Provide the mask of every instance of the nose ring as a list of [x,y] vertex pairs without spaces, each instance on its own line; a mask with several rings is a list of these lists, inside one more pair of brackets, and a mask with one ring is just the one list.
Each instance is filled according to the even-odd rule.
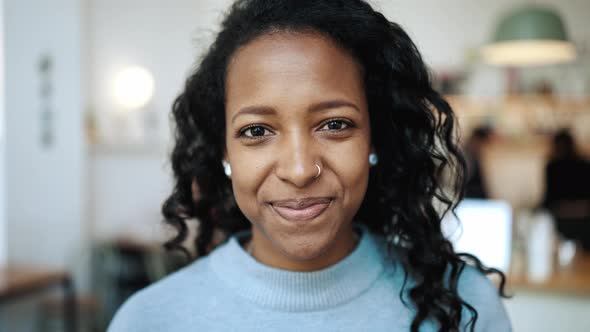
[[321,167],[317,164],[315,164],[316,168],[317,166],[318,172],[314,178],[314,179],[318,178],[321,174]]

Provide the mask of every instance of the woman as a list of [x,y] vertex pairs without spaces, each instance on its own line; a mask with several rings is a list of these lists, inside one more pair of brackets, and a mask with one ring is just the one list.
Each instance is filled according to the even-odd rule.
[[[198,220],[198,236],[193,240],[198,261],[133,296],[117,314],[108,331],[459,331],[507,331],[511,328],[497,291],[484,276],[497,270],[483,268],[476,259],[475,268],[466,265],[440,231],[441,214],[434,206],[443,205],[448,212],[461,197],[463,161],[453,140],[454,116],[447,103],[434,91],[419,53],[405,32],[361,0],[237,0],[223,22],[221,31],[172,108],[177,132],[172,164],[176,180],[174,191],[162,208],[166,221],[179,231],[166,247],[185,250],[190,220]],[[441,173],[449,167],[456,170],[452,188],[442,188]]]
[[574,138],[567,128],[557,132],[553,138],[551,156],[545,168],[545,193],[542,205],[550,211],[556,220],[557,229],[561,235],[568,239],[578,240],[583,250],[590,251],[590,162],[584,159],[577,150]]

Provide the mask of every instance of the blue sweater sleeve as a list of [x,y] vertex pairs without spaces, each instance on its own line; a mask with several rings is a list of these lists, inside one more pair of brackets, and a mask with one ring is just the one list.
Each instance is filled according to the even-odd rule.
[[[482,273],[470,266],[466,266],[459,281],[459,293],[463,300],[472,306],[477,310],[477,321],[475,327],[475,331],[480,332],[512,332],[511,323],[502,300],[499,294],[498,288]],[[462,315],[463,319],[463,326],[466,326],[472,316],[470,311],[464,308]],[[470,331],[466,327],[464,331]]]
[[134,295],[126,301],[122,307],[118,311],[108,327],[107,332],[129,332],[152,331],[154,328],[145,322],[149,320],[150,312],[141,299],[141,292]]

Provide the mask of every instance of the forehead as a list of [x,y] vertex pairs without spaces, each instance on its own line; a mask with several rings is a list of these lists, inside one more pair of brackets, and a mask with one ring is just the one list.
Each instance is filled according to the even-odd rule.
[[362,68],[349,53],[336,45],[332,40],[315,33],[276,32],[261,36],[242,47],[234,54],[228,68],[226,80],[226,97],[228,102],[232,102],[232,98],[251,97],[265,95],[299,93],[340,93],[353,97],[363,91]]

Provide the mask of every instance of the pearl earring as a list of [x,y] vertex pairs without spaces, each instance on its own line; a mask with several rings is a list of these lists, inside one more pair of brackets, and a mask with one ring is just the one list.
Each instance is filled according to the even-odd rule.
[[227,177],[231,177],[232,172],[231,167],[231,166],[227,161],[223,160],[222,163],[224,170],[224,172]]
[[378,157],[376,153],[370,153],[369,158],[369,163],[371,166],[375,166],[378,162]]

